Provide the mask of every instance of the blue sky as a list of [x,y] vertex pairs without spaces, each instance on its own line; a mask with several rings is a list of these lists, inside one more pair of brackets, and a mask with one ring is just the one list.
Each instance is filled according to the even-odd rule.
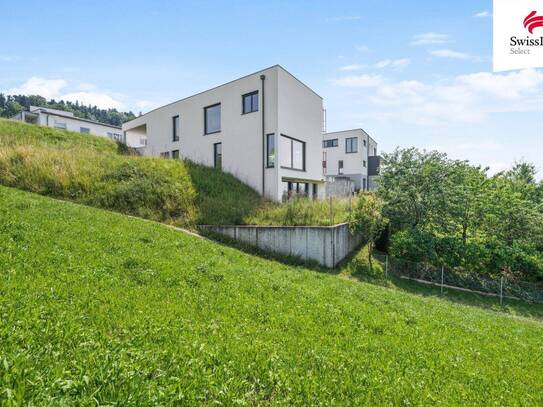
[[543,170],[543,143],[540,130],[543,116],[543,71],[531,70],[492,74],[492,5],[490,0],[426,1],[411,2],[378,0],[354,1],[211,1],[57,1],[53,3],[28,0],[23,6],[13,3],[2,8],[0,19],[5,39],[0,46],[0,92],[40,93],[44,96],[77,100],[102,106],[144,112],[152,108],[278,63],[323,96],[330,130],[362,127],[377,139],[382,150],[411,146],[441,150],[456,158],[468,159],[499,172],[521,158],[531,161]]

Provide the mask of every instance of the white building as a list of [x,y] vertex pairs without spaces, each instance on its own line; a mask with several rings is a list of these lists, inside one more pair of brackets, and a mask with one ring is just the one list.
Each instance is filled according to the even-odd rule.
[[111,125],[76,117],[70,112],[47,108],[31,106],[28,111],[23,111],[12,117],[12,119],[42,126],[50,127],[86,134],[91,134],[105,137],[122,142],[131,147],[140,147],[145,145],[146,139],[133,136],[126,138],[122,131],[121,127]]
[[377,175],[374,170],[368,171],[371,160],[373,165],[376,161],[371,157],[377,157],[377,142],[372,138],[362,129],[354,129],[349,130],[327,133],[323,135],[323,153],[322,157],[323,165],[323,172],[328,179],[338,177],[349,178],[353,183],[355,190],[368,190],[374,188],[373,177]]
[[323,101],[321,97],[279,65],[271,67],[153,110],[123,125],[122,129],[126,138],[146,138],[148,142],[143,154],[149,155],[188,159],[205,165],[218,167],[232,174],[272,200],[279,201],[287,194],[304,193],[313,197],[324,197],[324,179],[321,167],[323,116]]

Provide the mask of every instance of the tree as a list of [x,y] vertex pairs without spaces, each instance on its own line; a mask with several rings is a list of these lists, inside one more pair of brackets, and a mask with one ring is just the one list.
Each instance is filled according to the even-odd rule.
[[375,193],[361,192],[358,196],[355,206],[349,217],[349,225],[351,233],[361,236],[363,242],[368,244],[368,258],[370,271],[372,271],[372,258],[375,242],[386,225],[387,222],[383,215],[383,202]]

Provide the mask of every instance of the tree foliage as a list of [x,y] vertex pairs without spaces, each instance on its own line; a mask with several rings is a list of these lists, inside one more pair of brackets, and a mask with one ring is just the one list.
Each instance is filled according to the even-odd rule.
[[512,273],[525,278],[543,279],[543,183],[537,183],[535,165],[527,163],[518,163],[509,171],[490,176],[487,169],[471,165],[465,161],[451,160],[443,153],[422,151],[411,149],[398,149],[384,157],[378,193],[384,202],[383,213],[390,221],[391,240],[390,253],[412,260],[442,264],[451,267],[458,267],[468,271],[490,273]]
[[100,109],[96,106],[87,106],[80,104],[76,101],[75,103],[61,100],[57,101],[52,99],[48,101],[43,97],[38,95],[5,95],[0,93],[0,117],[8,118],[12,117],[24,109],[28,110],[30,106],[35,106],[56,109],[74,113],[76,117],[92,120],[117,126],[121,126],[125,122],[134,119],[136,116],[131,112],[120,112],[116,109]]

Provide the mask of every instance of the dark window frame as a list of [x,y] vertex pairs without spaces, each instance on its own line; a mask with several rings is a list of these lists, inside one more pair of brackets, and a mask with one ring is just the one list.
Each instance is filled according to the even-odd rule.
[[219,121],[219,130],[208,132],[207,125],[207,110],[214,107],[219,106],[221,106],[221,102],[219,102],[214,104],[206,106],[203,108],[204,112],[204,135],[209,135],[213,134],[220,133],[222,128],[222,106],[220,111],[221,117]]
[[[257,90],[242,95],[242,115],[253,113],[259,111],[260,104],[259,97],[259,91]],[[247,97],[251,97],[251,110],[246,112],[245,107],[245,98]],[[257,95],[256,104],[256,110],[254,107],[254,103],[253,96]]]
[[[331,139],[323,140],[323,148],[334,148],[339,146],[338,139],[339,138],[334,138],[336,139]],[[331,145],[328,144],[331,142]]]
[[179,153],[180,153],[178,149],[176,150],[172,150],[170,156],[173,159],[179,159]]
[[338,160],[338,175],[343,175],[344,165],[344,160]]
[[[306,172],[306,142],[289,136],[282,133],[279,135],[286,138],[290,140],[290,157],[291,167],[281,166],[282,169],[287,169],[295,171]],[[300,169],[293,167],[294,159],[294,154],[293,141],[295,141],[301,143],[303,148],[302,153],[303,169]]]
[[[277,154],[276,153],[277,149],[275,133],[270,133],[266,134],[266,168],[275,168],[275,163],[277,158]],[[270,137],[273,137],[273,154],[274,156],[273,163],[270,163],[270,150],[269,152],[270,142],[269,144]]]
[[178,130],[176,126],[176,119],[178,124],[179,129],[180,131],[180,116],[178,115],[172,117],[172,142],[177,142],[179,141],[179,137]]
[[[213,143],[213,154],[214,168],[217,169],[217,168],[222,170],[222,142],[216,142],[218,143]],[[221,163],[220,167],[217,167],[217,146],[219,146],[220,144],[220,163]]]
[[[345,153],[348,154],[353,154],[358,153],[358,138],[356,137],[350,137],[345,139]],[[356,150],[353,150],[353,140],[356,140]],[[351,151],[348,151],[348,147],[350,143]]]

